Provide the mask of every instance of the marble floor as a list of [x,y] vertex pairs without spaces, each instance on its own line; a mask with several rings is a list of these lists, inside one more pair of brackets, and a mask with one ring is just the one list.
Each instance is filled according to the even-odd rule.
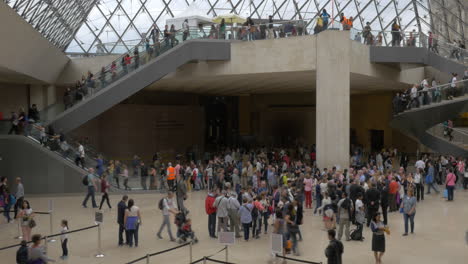
[[[468,191],[456,190],[454,202],[446,202],[441,195],[432,194],[418,204],[415,220],[415,234],[403,238],[403,217],[398,213],[389,213],[389,222],[391,233],[387,238],[387,251],[384,256],[383,263],[413,264],[417,263],[432,264],[455,264],[468,263],[468,247],[464,237],[468,227]],[[48,255],[59,263],[81,264],[108,263],[126,263],[142,256],[178,245],[168,240],[167,233],[163,233],[164,239],[159,241],[155,235],[163,218],[157,204],[163,194],[138,194],[130,195],[141,209],[143,224],[140,228],[140,243],[139,248],[117,247],[116,209],[105,209],[102,227],[102,246],[105,258],[94,258],[97,251],[97,229],[92,229],[68,235],[70,256],[66,261],[59,259],[61,248],[59,242],[48,244]],[[49,196],[36,196],[28,198],[35,211],[47,211],[49,199],[54,200],[53,234],[60,231],[60,219],[68,219],[71,230],[93,225],[95,210],[82,208],[80,203],[85,195]],[[217,241],[208,237],[207,230],[207,218],[204,208],[205,191],[191,193],[186,204],[190,211],[194,230],[201,242],[193,246],[193,260],[215,253],[223,247]],[[306,210],[302,229],[303,240],[299,245],[301,254],[298,258],[306,260],[325,263],[324,250],[328,242],[320,216],[313,215],[312,210]],[[263,235],[260,239],[247,242],[239,241],[229,248],[229,261],[236,263],[284,263],[273,258],[270,252],[270,235]],[[364,242],[344,242],[344,264],[357,264],[374,263],[373,255],[371,251],[371,233],[366,227],[363,234],[366,238]],[[150,263],[189,263],[189,248],[185,247],[151,258]],[[14,238],[17,234],[17,224],[6,224],[2,216],[0,224],[0,247],[18,243]],[[39,214],[36,218],[38,224],[33,233],[50,234],[49,225],[49,216]],[[0,263],[15,263],[16,248],[0,251]],[[115,207],[121,195],[111,195],[111,204]],[[222,252],[211,257],[223,261],[226,254]],[[288,263],[298,263],[289,260]]]

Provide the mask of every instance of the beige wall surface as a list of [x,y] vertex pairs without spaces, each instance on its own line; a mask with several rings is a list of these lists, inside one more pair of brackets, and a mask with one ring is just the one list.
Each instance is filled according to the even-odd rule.
[[80,80],[82,75],[86,75],[89,70],[94,74],[98,73],[101,69],[101,67],[109,65],[121,55],[104,55],[106,56],[101,56],[78,58],[72,58],[66,66],[62,73],[60,75],[56,83],[59,84],[69,84],[74,83],[78,80]]
[[12,110],[18,112],[20,107],[23,107],[27,112],[28,106],[28,89],[27,85],[12,84],[0,83],[1,96],[0,97],[0,110],[3,114],[3,118],[9,118]]
[[109,158],[123,160],[130,159],[136,154],[145,159],[150,159],[155,151],[174,154],[184,152],[187,146],[198,145],[203,147],[204,137],[204,116],[202,108],[197,106],[142,105],[125,104],[121,104],[112,108],[101,115],[97,118],[87,123],[73,132],[73,136],[80,139],[85,139],[95,146]]
[[69,59],[64,53],[54,46],[13,10],[2,0],[0,3],[0,16],[1,20],[0,27],[0,34],[1,38],[0,45],[0,66],[24,75],[49,83],[54,83],[65,66]]

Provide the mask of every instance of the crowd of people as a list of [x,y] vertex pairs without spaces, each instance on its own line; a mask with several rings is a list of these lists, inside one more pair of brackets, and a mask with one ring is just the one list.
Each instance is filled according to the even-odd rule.
[[443,100],[453,100],[454,98],[463,96],[468,93],[468,69],[465,71],[461,80],[457,73],[452,73],[450,79],[446,84],[446,86],[441,85],[441,82],[437,80],[433,77],[432,79],[424,78],[420,84],[415,84],[410,88],[406,88],[402,93],[396,93],[396,94],[392,101],[394,116],[406,110],[416,108],[434,103],[437,103]]

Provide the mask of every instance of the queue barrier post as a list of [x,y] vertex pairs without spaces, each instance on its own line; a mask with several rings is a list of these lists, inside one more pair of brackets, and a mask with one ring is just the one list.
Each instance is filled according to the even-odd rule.
[[[49,213],[49,221],[50,227],[49,225],[50,230],[50,234],[53,234],[53,210],[50,210]],[[51,242],[52,243],[57,241],[53,238],[49,238],[51,239],[47,242]]]
[[103,251],[102,253],[101,237],[101,224],[99,223],[97,224],[98,230],[98,252],[96,256],[94,257],[99,258],[103,258],[104,256]]
[[44,249],[46,254],[47,254],[48,248],[48,238],[46,235],[44,238]]
[[228,260],[228,247],[226,244],[225,251],[226,255],[225,253],[225,260],[227,264]]
[[148,253],[146,256],[146,264],[150,264],[150,256]]
[[203,257],[203,264],[206,264],[206,257]]

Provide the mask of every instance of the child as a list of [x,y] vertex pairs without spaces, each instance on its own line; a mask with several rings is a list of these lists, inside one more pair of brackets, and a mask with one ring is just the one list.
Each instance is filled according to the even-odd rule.
[[61,236],[60,236],[62,248],[63,253],[61,257],[61,259],[66,259],[68,256],[68,247],[67,249],[68,236],[69,235],[65,234],[69,229],[67,220],[62,220],[61,225],[62,230],[61,231]]
[[27,242],[26,240],[22,240],[21,243],[21,245],[16,254],[16,263],[19,264],[27,264],[28,258],[28,251]]
[[186,238],[191,238],[195,244],[196,242],[197,244],[198,240],[194,234],[194,233],[191,227],[191,219],[189,218],[188,217],[182,226],[183,237]]

